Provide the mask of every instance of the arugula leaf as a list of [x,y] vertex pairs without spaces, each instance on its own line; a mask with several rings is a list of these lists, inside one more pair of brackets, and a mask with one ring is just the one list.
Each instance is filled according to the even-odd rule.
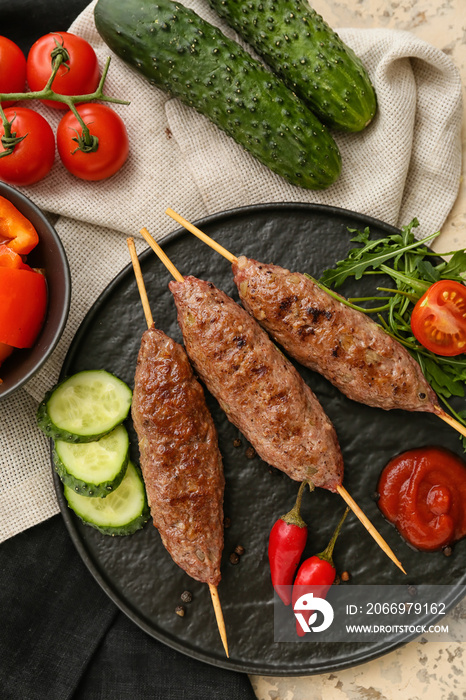
[[[400,233],[393,234],[377,239],[371,239],[368,226],[363,232],[348,229],[354,235],[350,242],[359,243],[359,247],[350,249],[346,258],[336,263],[335,267],[325,270],[318,283],[343,302],[364,313],[376,313],[380,324],[386,332],[407,348],[420,365],[427,380],[437,395],[456,418],[466,426],[466,410],[456,413],[447,401],[452,397],[464,397],[466,388],[466,354],[454,357],[444,357],[436,355],[420,345],[412,333],[410,322],[412,309],[417,300],[432,284],[440,279],[452,279],[465,283],[466,273],[466,249],[458,250],[444,255],[452,255],[449,261],[443,260],[433,263],[428,258],[437,255],[424,245],[438,236],[438,232],[420,241],[415,240],[413,231],[418,225],[418,220],[414,218],[411,223],[401,229]],[[376,291],[384,293],[357,299],[344,299],[329,289],[340,287],[350,276],[358,280],[364,275],[373,275],[375,271],[386,274],[395,282],[396,288],[378,287]],[[357,301],[371,301],[380,303],[370,308],[357,305]],[[464,448],[466,451],[466,438],[462,438]]]
[[[393,235],[377,241],[378,245],[374,245],[375,242],[368,242],[364,248],[358,248],[350,250],[347,258],[343,261],[338,261],[335,268],[325,270],[320,279],[321,283],[338,289],[348,277],[353,276],[358,280],[370,266],[373,270],[392,258],[398,258],[412,249],[423,246],[428,241],[432,240],[440,234],[437,232],[424,239],[423,241],[414,241],[400,247],[395,243]],[[376,252],[368,252],[374,248],[377,248]]]
[[423,358],[423,362],[425,370],[426,377],[436,393],[446,398],[453,396],[463,397],[465,394],[465,388],[461,377],[457,378],[449,365],[443,366],[428,356]]
[[440,271],[429,261],[421,259],[418,259],[416,263],[417,269],[421,277],[427,281],[434,283],[438,281],[441,277]]
[[441,277],[444,279],[454,279],[461,282],[465,282],[466,260],[466,250],[459,250],[454,252],[452,257],[445,265],[441,263],[438,267],[441,271]]

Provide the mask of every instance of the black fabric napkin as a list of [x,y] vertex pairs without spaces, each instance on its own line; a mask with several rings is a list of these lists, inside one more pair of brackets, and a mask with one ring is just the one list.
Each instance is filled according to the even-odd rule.
[[247,676],[208,665],[179,653],[152,638],[133,623],[119,610],[96,583],[79,556],[65,528],[62,518],[58,515],[0,545],[0,697],[5,700],[254,700],[255,696]]
[[[128,619],[105,594],[85,567],[69,537],[61,517],[57,516],[0,544],[0,698],[7,700],[254,700],[254,694],[247,675],[223,670],[184,656],[153,639]],[[50,31],[66,30],[75,18],[89,3],[85,0],[0,0],[1,34],[16,42],[26,54],[34,41]]]

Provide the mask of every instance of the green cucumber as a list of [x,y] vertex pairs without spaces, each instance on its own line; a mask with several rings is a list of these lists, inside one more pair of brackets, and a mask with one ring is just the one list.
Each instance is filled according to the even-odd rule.
[[361,61],[355,54],[309,5],[306,0],[208,0],[213,9],[249,43],[272,69],[316,114],[330,128],[351,132],[361,131],[370,123],[376,112],[377,104],[375,92],[369,77]]
[[104,535],[129,535],[142,528],[150,515],[144,485],[139,471],[130,461],[125,475],[120,485],[105,498],[90,498],[79,494],[69,487],[64,485],[64,494],[69,506],[84,523],[98,530]]
[[53,451],[53,460],[55,469],[63,483],[81,495],[91,497],[106,497],[119,486],[126,472],[129,459],[129,437],[124,425],[120,425],[99,440],[85,443],[72,443],[59,440],[55,441]]
[[90,442],[98,439],[112,430],[127,417],[132,399],[131,389],[121,380],[114,375],[104,370],[90,370],[77,373],[61,382],[48,392],[39,406],[37,413],[37,424],[46,435],[56,440],[63,440],[69,442]]
[[150,83],[176,97],[206,116],[259,160],[292,184],[309,189],[323,189],[335,182],[341,171],[341,159],[337,146],[326,128],[308,108],[273,74],[235,42],[224,36],[222,32],[179,3],[166,0],[127,0],[123,3],[112,0],[98,0],[94,12],[97,30],[112,51],[148,79]]

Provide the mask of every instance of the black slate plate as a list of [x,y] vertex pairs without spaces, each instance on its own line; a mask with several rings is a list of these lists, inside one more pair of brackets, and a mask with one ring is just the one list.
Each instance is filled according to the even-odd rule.
[[[275,519],[292,507],[298,485],[258,459],[246,457],[247,444],[243,437],[239,448],[232,442],[241,435],[227,420],[212,396],[207,396],[218,430],[226,477],[225,514],[232,522],[225,532],[225,547],[219,591],[228,633],[230,660],[225,658],[214,619],[208,587],[190,579],[168,556],[154,527],[149,523],[132,537],[110,538],[82,525],[65,504],[59,479],[55,478],[60,507],[72,538],[88,568],[110,597],[136,624],[158,639],[184,653],[214,665],[254,674],[299,675],[325,672],[361,663],[384,653],[407,641],[407,636],[381,637],[377,643],[275,643],[273,631],[273,597],[267,561],[268,533]],[[394,454],[418,446],[437,443],[462,454],[457,434],[434,415],[376,410],[348,400],[317,374],[300,367],[303,378],[311,385],[336,428],[345,461],[344,484],[408,569],[407,578],[389,561],[353,515],[347,519],[333,556],[338,571],[349,570],[352,584],[447,584],[449,606],[461,598],[465,575],[464,566],[465,541],[460,542],[449,559],[441,553],[420,553],[409,548],[380,514],[373,496],[381,469]],[[351,244],[348,229],[369,226],[376,236],[396,231],[391,226],[359,214],[319,205],[282,204],[248,207],[208,217],[197,225],[231,251],[319,276],[324,269],[345,256]],[[132,385],[141,334],[146,326],[132,269],[129,264],[110,284],[87,315],[72,344],[63,367],[62,377],[84,369],[105,368]],[[165,237],[163,247],[182,274],[192,274],[211,281],[237,299],[229,263],[182,229]],[[145,251],[140,258],[155,324],[181,343],[173,301],[168,288],[169,274],[151,251]],[[304,499],[303,516],[310,528],[306,557],[323,550],[344,507],[340,497],[320,489]],[[185,588],[194,594],[184,619],[173,613]],[[228,557],[237,544],[246,548],[238,565],[231,564]],[[133,458],[137,460],[136,436],[129,423],[133,446]]]

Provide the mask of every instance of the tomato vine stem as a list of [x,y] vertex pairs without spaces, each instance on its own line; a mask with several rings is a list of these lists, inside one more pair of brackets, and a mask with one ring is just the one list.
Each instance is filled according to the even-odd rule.
[[76,107],[77,104],[98,100],[115,104],[130,105],[129,101],[108,96],[103,93],[104,84],[109,70],[111,58],[107,58],[99,83],[95,91],[87,94],[70,96],[56,93],[51,86],[61,65],[63,65],[66,58],[63,48],[57,45],[57,51],[52,51],[52,72],[46,84],[42,90],[38,91],[11,93],[0,93],[0,117],[2,121],[4,132],[1,142],[5,150],[0,157],[6,156],[12,153],[17,143],[27,136],[17,137],[12,133],[11,129],[14,118],[10,121],[6,118],[1,103],[5,101],[10,101],[14,102],[36,100],[48,100],[63,103],[71,110],[82,128],[82,134],[79,141],[78,149],[87,151],[96,150],[99,141],[90,133],[88,126],[84,122]]

